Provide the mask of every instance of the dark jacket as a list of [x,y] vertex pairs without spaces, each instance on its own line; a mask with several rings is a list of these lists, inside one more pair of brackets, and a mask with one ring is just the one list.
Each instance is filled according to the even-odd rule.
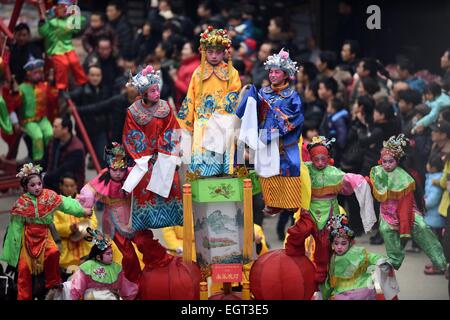
[[118,48],[120,56],[127,58],[132,57],[133,53],[133,35],[132,28],[128,22],[127,18],[122,14],[119,18],[114,21],[110,22],[110,25],[115,32],[117,36],[118,42]]
[[335,166],[339,166],[342,154],[347,142],[347,138],[349,122],[349,112],[345,109],[344,109],[332,114],[325,114],[320,128],[320,133],[329,139],[335,138],[336,140],[333,146],[333,155]]
[[118,44],[117,36],[113,29],[108,25],[106,25],[101,28],[97,29],[90,28],[89,26],[83,34],[82,39],[82,44],[85,51],[89,53],[93,51],[97,45],[100,38],[107,38],[111,40],[112,47],[117,51],[117,42]]
[[[88,83],[80,87],[79,87],[70,93],[71,98],[77,107],[77,111],[78,110],[84,107],[83,106],[92,104],[98,102],[103,101],[107,97],[102,88],[102,87],[95,88],[95,87]],[[80,116],[89,136],[96,136],[101,132],[105,131],[108,126],[109,116],[107,112],[103,114],[87,115]],[[77,127],[77,132],[79,130]]]
[[[303,132],[314,128],[319,129],[319,128],[324,117],[326,106],[321,100],[317,100],[312,102],[304,102],[304,116],[305,120],[303,124]],[[302,101],[306,101],[303,98]]]
[[44,165],[46,172],[44,179],[44,186],[57,192],[59,192],[59,180],[61,175],[65,173],[70,172],[76,177],[78,190],[79,192],[84,185],[85,181],[85,150],[83,144],[79,138],[74,135],[66,144],[62,145],[59,139],[52,139],[48,144]]
[[359,141],[360,145],[365,147],[366,149],[364,156],[361,174],[368,176],[372,167],[378,165],[378,161],[380,158],[380,152],[383,146],[383,141],[388,140],[391,136],[396,135],[400,132],[400,128],[396,122],[389,122],[385,123],[376,123],[370,128],[365,132],[361,132],[358,136]]
[[369,146],[360,143],[359,137],[363,137],[367,136],[368,131],[369,127],[363,124],[357,119],[356,119],[351,122],[348,133],[347,138],[347,142],[341,158],[341,169],[346,172],[359,173],[363,164],[364,156]]
[[26,72],[23,68],[27,62],[31,54],[36,60],[42,58],[42,51],[38,47],[31,43],[29,43],[24,46],[12,45],[11,47],[11,51],[9,64],[12,74],[14,74],[16,79],[19,84],[23,82],[25,78]]
[[96,102],[89,105],[85,105],[79,108],[79,114],[85,116],[87,115],[92,116],[107,113],[111,115],[110,121],[108,129],[109,133],[110,133],[111,141],[120,142],[122,141],[122,133],[125,121],[127,109],[131,104],[128,100],[126,93],[122,94],[116,95],[105,100]]

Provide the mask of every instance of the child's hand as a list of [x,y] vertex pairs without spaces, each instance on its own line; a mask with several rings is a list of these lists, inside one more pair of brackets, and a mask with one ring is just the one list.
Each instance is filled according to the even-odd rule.
[[86,208],[84,208],[84,217],[86,218],[90,218],[92,215],[93,214],[92,209]]

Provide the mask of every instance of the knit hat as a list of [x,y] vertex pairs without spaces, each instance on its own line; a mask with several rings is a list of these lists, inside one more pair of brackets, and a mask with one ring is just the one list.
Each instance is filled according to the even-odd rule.
[[40,59],[35,59],[31,54],[26,64],[24,65],[23,69],[27,71],[31,71],[36,69],[39,68],[43,68],[45,63],[44,60]]

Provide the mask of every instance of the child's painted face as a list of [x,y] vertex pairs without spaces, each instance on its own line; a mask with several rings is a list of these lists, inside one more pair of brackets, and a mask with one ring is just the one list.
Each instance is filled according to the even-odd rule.
[[107,250],[103,253],[102,258],[102,262],[105,264],[111,264],[113,261],[113,255],[112,248],[110,245]]
[[387,154],[388,155],[383,155],[381,159],[381,163],[383,168],[386,172],[390,172],[394,170],[397,166],[398,164],[397,160],[391,155]]
[[37,176],[32,176],[28,182],[27,185],[27,192],[37,197],[41,195],[43,187],[41,178]]
[[207,48],[206,51],[206,60],[212,65],[217,65],[221,62],[223,61],[225,52],[223,49],[213,48]]
[[70,178],[64,178],[63,183],[60,184],[60,188],[61,192],[64,196],[70,197],[75,195],[77,191],[77,185],[74,179]]
[[329,163],[329,156],[324,154],[320,154],[313,156],[312,159],[311,158],[313,164],[318,170],[322,170],[326,168]]
[[122,181],[124,179],[127,172],[127,168],[117,169],[109,168],[109,172],[112,180],[118,182]]
[[336,237],[333,239],[332,248],[336,254],[336,255],[340,256],[344,254],[348,251],[350,243],[349,239],[344,237]]
[[284,83],[288,77],[283,70],[274,68],[273,68],[269,70],[269,79],[272,85],[278,86]]
[[27,72],[27,76],[29,80],[35,83],[36,83],[43,80],[44,78],[44,73],[43,68],[37,68],[33,70]]
[[144,96],[150,104],[154,104],[160,101],[160,90],[158,84],[154,84],[145,91]]

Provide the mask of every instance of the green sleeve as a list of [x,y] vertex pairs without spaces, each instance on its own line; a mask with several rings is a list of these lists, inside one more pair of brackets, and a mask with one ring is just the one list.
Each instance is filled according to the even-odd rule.
[[79,218],[84,217],[84,209],[78,201],[69,197],[61,196],[62,198],[62,202],[60,206],[56,209],[61,211],[63,211],[62,212]]
[[39,35],[41,35],[43,37],[47,37],[49,33],[50,29],[50,25],[48,21],[49,20],[46,20],[42,22],[39,22],[39,26],[38,29]]
[[0,257],[0,261],[1,260],[5,261],[8,265],[15,267],[17,266],[19,258],[23,231],[24,227],[23,222],[23,218],[20,216],[12,215],[8,228],[7,234],[4,242],[3,251]]
[[331,296],[332,290],[329,284],[329,277],[327,277],[326,281],[322,284],[319,285],[320,291],[321,291],[323,300],[329,300]]
[[377,265],[377,264],[380,259],[387,259],[387,257],[383,256],[383,255],[370,252],[368,252],[368,255],[369,265]]

